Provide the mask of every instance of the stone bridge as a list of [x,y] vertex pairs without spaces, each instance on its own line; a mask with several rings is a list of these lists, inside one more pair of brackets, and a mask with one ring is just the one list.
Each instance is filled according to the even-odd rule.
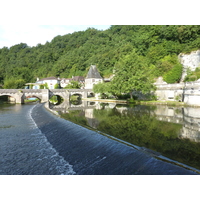
[[90,93],[93,93],[91,89],[54,89],[48,90],[50,89],[0,89],[0,96],[8,96],[15,99],[15,102],[20,104],[24,103],[24,100],[31,97],[35,97],[39,99],[42,103],[44,102],[48,102],[51,97],[54,96],[59,96],[63,98],[65,102],[66,101],[70,101],[69,100],[72,95],[78,95],[82,98],[86,98],[92,94]]
[[59,111],[63,113],[68,112],[70,110],[83,110],[87,109],[96,108],[98,104],[98,102],[97,102],[81,101],[80,104],[76,105],[73,104],[69,101],[65,101],[60,104],[58,105],[49,104],[45,104],[46,107],[54,111]]

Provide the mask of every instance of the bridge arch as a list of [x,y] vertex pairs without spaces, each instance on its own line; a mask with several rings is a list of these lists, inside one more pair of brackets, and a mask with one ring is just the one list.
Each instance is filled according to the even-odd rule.
[[14,102],[12,103],[16,102],[16,97],[13,95],[4,94],[0,94],[0,98],[1,96],[3,100],[3,97],[7,97],[7,100],[6,101],[10,102]]
[[87,96],[90,97],[95,97],[95,93],[93,92],[88,92]]
[[70,95],[70,98],[74,96],[78,97],[80,99],[84,96],[80,93],[74,93]]
[[32,95],[28,95],[30,96],[25,96],[24,100],[27,99],[35,98],[39,100],[41,103],[42,99],[40,96]]
[[29,94],[25,94],[24,96],[24,100],[26,99],[33,98],[37,98],[40,102],[42,99],[41,95]]
[[64,98],[60,95],[52,95],[49,99],[49,101],[51,104],[60,105],[64,100]]

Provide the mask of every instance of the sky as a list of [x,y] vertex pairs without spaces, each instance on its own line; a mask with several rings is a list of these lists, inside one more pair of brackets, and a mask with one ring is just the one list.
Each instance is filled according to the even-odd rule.
[[[199,24],[199,7],[194,4],[181,4],[181,9],[179,3],[171,0],[164,4],[157,0],[147,0],[132,2],[132,0],[115,1],[109,0],[94,1],[90,0],[44,0],[7,0],[1,2],[0,11],[0,48],[13,46],[22,42],[27,44],[29,46],[35,46],[40,43],[43,44],[51,40],[58,35],[63,35],[77,31],[85,30],[89,27],[93,27],[100,30],[104,30],[110,27],[110,24],[115,25],[144,25],[151,24],[149,25],[190,24]],[[95,25],[84,25],[86,24],[97,24]],[[195,3],[196,0],[189,1]]]
[[85,30],[90,27],[96,28],[96,29],[100,30],[104,30],[108,29],[111,25],[0,25],[0,48],[7,47],[11,48],[9,47],[16,45],[16,44],[25,43],[30,47],[35,46],[40,43],[40,44],[44,44],[48,41],[50,42],[53,38],[59,35],[63,35],[77,31],[80,31]]

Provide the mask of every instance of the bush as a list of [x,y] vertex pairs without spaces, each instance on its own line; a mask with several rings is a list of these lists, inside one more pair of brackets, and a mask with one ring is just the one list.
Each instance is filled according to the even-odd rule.
[[54,87],[54,89],[59,89],[60,87],[58,83],[56,83]]
[[133,99],[128,99],[128,103],[131,104],[136,104],[136,101]]
[[182,74],[182,66],[181,64],[177,64],[171,69],[173,70],[171,70],[165,74],[163,78],[165,82],[166,81],[168,83],[175,83],[179,82]]
[[44,89],[44,85],[40,85],[40,87],[39,85],[40,89]]
[[130,94],[121,94],[117,95],[118,99],[126,99],[130,98]]

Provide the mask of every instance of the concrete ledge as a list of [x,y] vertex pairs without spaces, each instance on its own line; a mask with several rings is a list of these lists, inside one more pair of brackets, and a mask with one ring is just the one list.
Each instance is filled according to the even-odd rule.
[[126,104],[128,102],[125,100],[118,100],[106,99],[102,99],[88,98],[82,98],[82,100],[91,101],[105,102],[109,102],[116,103]]

